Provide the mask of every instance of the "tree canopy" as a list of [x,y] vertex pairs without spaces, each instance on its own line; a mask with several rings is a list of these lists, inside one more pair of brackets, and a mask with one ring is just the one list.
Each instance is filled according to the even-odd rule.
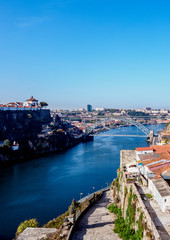
[[41,102],[39,103],[41,108],[48,106],[49,105],[45,102]]

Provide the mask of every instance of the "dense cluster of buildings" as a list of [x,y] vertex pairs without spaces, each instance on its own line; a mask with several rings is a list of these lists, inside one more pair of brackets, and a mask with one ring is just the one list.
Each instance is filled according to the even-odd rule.
[[170,145],[166,145],[160,146],[155,145],[153,146],[151,145],[150,147],[138,148],[136,148],[136,155],[138,170],[139,175],[142,176],[143,183],[147,186],[154,198],[158,203],[163,213],[164,212],[169,212],[170,214]]
[[123,196],[125,196],[125,190],[132,187],[133,192],[133,196],[136,197],[138,202],[137,209],[142,212],[145,216],[145,220],[149,225],[150,230],[156,237],[153,239],[169,239],[170,231],[170,144],[164,145],[152,145],[149,147],[139,147],[134,150],[121,150],[121,155],[120,168],[117,170],[118,174],[118,178],[121,184],[120,196],[121,200],[121,206],[125,206],[125,202]]
[[[92,109],[92,105],[87,105],[87,109],[82,109],[64,110],[60,109],[52,111],[52,114],[57,115],[64,121],[70,123],[81,130],[84,131],[89,127],[95,123],[93,122],[95,122],[103,118],[112,119],[110,118],[115,118],[114,120],[110,120],[105,124],[108,125],[113,125],[120,124],[121,122],[120,118],[123,116],[127,116],[130,112],[131,113],[130,117],[135,117],[135,121],[139,122],[143,124],[155,124],[168,123],[170,120],[170,114],[169,110],[163,109],[155,110],[150,108],[138,109],[112,109],[100,108]],[[134,114],[136,116],[131,116]]]
[[[149,147],[144,147],[136,148],[134,158],[126,157],[127,158],[124,162],[122,167],[125,171],[126,179],[134,179],[142,182],[143,186],[145,186],[151,194],[158,204],[162,212],[166,212],[170,213],[170,144],[160,146],[156,145],[152,145]],[[128,152],[134,152],[133,150]]]

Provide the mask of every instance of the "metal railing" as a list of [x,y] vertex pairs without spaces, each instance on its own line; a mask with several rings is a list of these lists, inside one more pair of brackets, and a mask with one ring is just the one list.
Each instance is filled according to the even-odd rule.
[[92,193],[87,195],[87,196],[84,197],[78,200],[79,203],[81,203],[87,199],[93,196],[93,194],[98,193],[102,191],[104,192],[109,190],[110,188],[110,186],[103,188]]

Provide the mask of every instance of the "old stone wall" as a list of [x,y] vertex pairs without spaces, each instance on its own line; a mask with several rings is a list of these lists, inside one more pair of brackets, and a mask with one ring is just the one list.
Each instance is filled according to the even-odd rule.
[[133,225],[132,226],[135,230],[136,231],[137,231],[139,227],[138,225],[139,219],[142,213],[142,223],[144,227],[143,234],[143,238],[144,240],[148,240],[152,239],[159,240],[161,239],[161,237],[150,215],[150,214],[146,208],[137,188],[135,184],[136,183],[127,183],[125,174],[120,167],[118,175],[118,183],[115,184],[115,188],[114,203],[118,205],[121,208],[124,219],[128,218],[127,217],[128,202],[129,200],[130,191],[132,192],[131,194],[132,198],[131,203],[131,207],[135,207],[135,217],[134,215],[135,220]]

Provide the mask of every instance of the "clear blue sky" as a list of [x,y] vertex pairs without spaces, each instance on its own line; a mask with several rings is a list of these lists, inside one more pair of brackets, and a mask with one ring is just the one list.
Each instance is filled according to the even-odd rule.
[[170,97],[170,1],[160,0],[58,0],[31,0],[27,1],[19,0],[0,0],[0,103],[6,103],[12,101],[24,101],[32,95],[39,100],[48,102],[51,108],[76,108],[85,107],[89,103],[96,107],[108,107],[133,108],[149,106],[156,108],[169,107]]

